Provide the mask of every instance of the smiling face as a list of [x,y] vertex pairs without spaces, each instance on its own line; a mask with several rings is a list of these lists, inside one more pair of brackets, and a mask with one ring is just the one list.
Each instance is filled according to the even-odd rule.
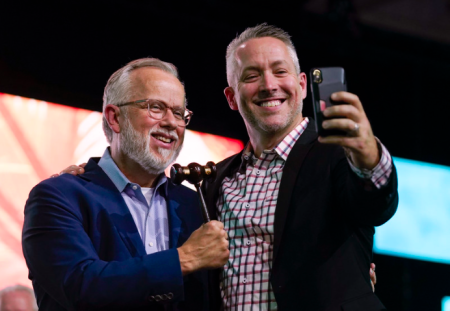
[[237,65],[234,69],[235,84],[225,89],[225,94],[231,108],[240,112],[246,125],[250,137],[258,135],[269,139],[274,136],[284,137],[302,121],[302,101],[306,95],[306,77],[304,73],[297,74],[292,60],[285,44],[276,38],[268,37],[250,39],[238,47],[235,53]]
[[[166,167],[175,160],[181,149],[184,138],[185,127],[177,126],[177,121],[169,108],[166,115],[162,120],[156,120],[150,117],[147,109],[147,105],[143,103],[140,107],[139,104],[126,107],[127,111],[125,116],[121,115],[121,128],[119,136],[120,148],[124,154],[139,164],[149,173],[156,174],[163,172]],[[131,85],[130,93],[134,95],[129,99],[132,101],[151,98],[150,99],[161,102],[172,108],[185,108],[185,98],[184,87],[177,78],[170,74],[159,69],[148,67],[143,67],[133,71],[130,75]]]

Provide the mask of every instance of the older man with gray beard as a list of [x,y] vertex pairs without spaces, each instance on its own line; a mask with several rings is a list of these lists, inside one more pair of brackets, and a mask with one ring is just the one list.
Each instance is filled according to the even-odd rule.
[[23,249],[40,310],[208,310],[208,291],[205,270],[223,266],[229,255],[227,236],[220,222],[212,221],[202,226],[201,217],[196,194],[186,187],[173,185],[164,174],[164,170],[177,156],[182,146],[185,129],[192,115],[186,108],[184,88],[173,65],[156,59],[147,58],[133,61],[113,74],[105,87],[103,107],[103,128],[110,146],[101,158],[91,158],[85,169],[85,173],[77,176],[66,174],[43,181],[32,190],[26,204],[23,234]]

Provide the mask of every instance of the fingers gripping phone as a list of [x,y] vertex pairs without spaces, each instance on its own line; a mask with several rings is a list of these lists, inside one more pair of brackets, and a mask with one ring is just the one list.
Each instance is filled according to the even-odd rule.
[[338,130],[324,130],[321,123],[329,118],[324,117],[322,112],[320,100],[325,101],[325,108],[342,103],[332,101],[330,97],[334,92],[347,91],[347,87],[344,69],[340,67],[324,67],[322,68],[313,68],[310,72],[310,78],[314,115],[316,124],[316,128],[320,136],[341,135],[347,135],[346,132]]

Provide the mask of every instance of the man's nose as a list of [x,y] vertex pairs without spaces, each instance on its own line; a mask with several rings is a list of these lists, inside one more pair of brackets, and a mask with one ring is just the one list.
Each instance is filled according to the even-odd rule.
[[278,85],[276,79],[273,74],[269,73],[264,73],[261,80],[260,91],[262,92],[266,92],[270,93],[275,91],[278,89]]
[[161,127],[166,127],[172,129],[173,129],[177,128],[178,124],[178,120],[175,117],[172,110],[171,109],[167,109],[165,116],[161,119],[160,123]]

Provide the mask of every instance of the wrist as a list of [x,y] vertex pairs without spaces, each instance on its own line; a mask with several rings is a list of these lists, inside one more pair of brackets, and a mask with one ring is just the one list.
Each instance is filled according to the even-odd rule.
[[344,148],[347,157],[353,165],[356,168],[360,170],[370,171],[376,167],[380,161],[381,157],[381,147],[377,138],[374,137],[373,141],[368,148],[361,150],[356,149],[356,150],[345,147]]
[[193,272],[196,270],[195,267],[194,262],[191,257],[183,248],[183,246],[182,246],[178,248],[177,247],[182,275],[184,276]]

